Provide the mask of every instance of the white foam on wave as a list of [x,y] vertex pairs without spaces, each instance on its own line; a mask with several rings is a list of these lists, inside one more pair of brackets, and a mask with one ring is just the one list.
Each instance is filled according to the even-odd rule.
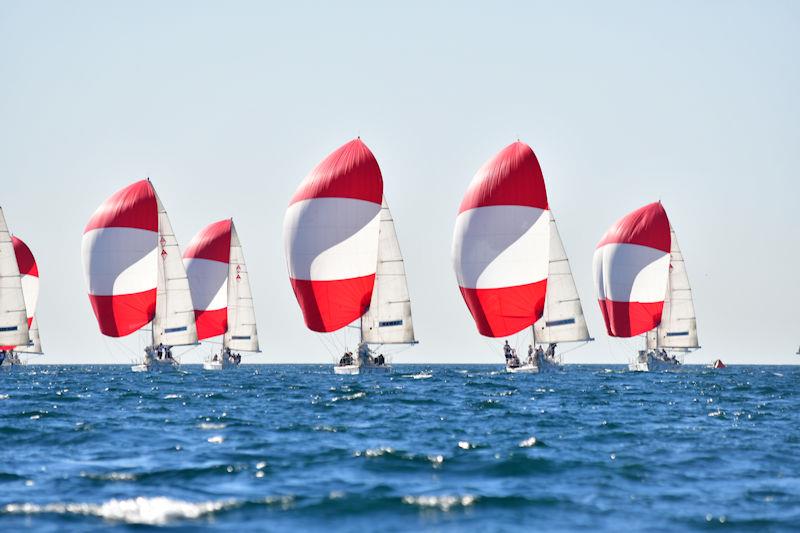
[[227,425],[223,423],[214,423],[202,422],[204,423],[200,423],[197,427],[202,430],[217,430],[224,429]]
[[0,400],[5,400],[10,398],[10,395],[8,394],[0,394]]
[[238,504],[233,500],[198,502],[190,502],[163,497],[155,497],[151,498],[139,497],[138,498],[121,500],[113,499],[100,504],[92,503],[55,503],[40,505],[31,503],[9,504],[3,507],[3,511],[10,514],[73,514],[99,517],[110,521],[149,525],[162,525],[174,520],[187,519],[196,519],[224,509],[233,507]]
[[467,507],[472,505],[477,501],[477,497],[470,495],[457,496],[442,495],[438,496],[404,496],[402,500],[404,504],[428,508],[437,508],[445,512],[454,507]]
[[532,436],[526,439],[525,439],[519,443],[519,447],[532,447],[536,445],[537,441],[536,437]]
[[421,373],[414,374],[410,376],[412,378],[416,380],[423,379],[428,379],[432,377],[432,373],[419,372]]
[[182,395],[178,394],[168,394],[164,396],[164,399],[180,399]]

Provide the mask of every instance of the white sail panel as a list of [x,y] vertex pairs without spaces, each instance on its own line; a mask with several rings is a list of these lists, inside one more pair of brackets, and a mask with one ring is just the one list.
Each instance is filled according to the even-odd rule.
[[550,250],[549,269],[544,310],[542,318],[534,324],[534,339],[536,343],[580,342],[592,340],[588,331],[576,285],[571,270],[570,265],[551,209],[550,212]]
[[159,241],[159,261],[156,306],[156,313],[153,322],[153,345],[163,344],[170,346],[197,344],[197,336],[194,311],[189,284],[179,247],[169,219],[160,198],[156,195],[158,205]]
[[667,296],[662,314],[662,321],[658,328],[658,346],[662,348],[684,349],[688,350],[699,348],[695,313],[691,289],[684,259],[674,229],[670,226],[671,243],[669,276]]
[[259,352],[259,347],[254,306],[248,271],[246,266],[242,247],[235,228],[231,221],[231,237],[229,267],[227,286],[227,306],[228,328],[223,339],[223,345],[235,351]]
[[15,346],[24,345],[29,342],[29,335],[27,317],[21,278],[13,244],[2,209],[0,209],[0,346]]
[[19,353],[42,354],[43,352],[40,339],[38,321],[36,317],[34,316],[30,327],[29,334],[30,339],[28,344],[15,347],[14,351]]
[[380,220],[378,258],[376,278],[369,309],[363,316],[361,324],[363,341],[375,344],[407,344],[415,342],[411,313],[411,305],[403,259],[391,213],[384,197],[381,208]]

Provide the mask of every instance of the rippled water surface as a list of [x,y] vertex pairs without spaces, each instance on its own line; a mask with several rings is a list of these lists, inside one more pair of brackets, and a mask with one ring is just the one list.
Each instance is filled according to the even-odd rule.
[[618,367],[572,366],[557,374],[508,375],[491,366],[397,366],[393,376],[335,376],[325,366],[246,366],[230,372],[212,373],[188,366],[176,374],[134,374],[123,366],[28,367],[0,373],[0,428],[5,458],[0,465],[0,531],[30,527],[40,531],[138,529],[144,524],[180,529],[251,530],[459,530],[502,531],[524,527],[548,530],[716,530],[795,531],[800,529],[800,370],[793,367],[733,367],[718,371],[693,366],[676,373],[631,374]]

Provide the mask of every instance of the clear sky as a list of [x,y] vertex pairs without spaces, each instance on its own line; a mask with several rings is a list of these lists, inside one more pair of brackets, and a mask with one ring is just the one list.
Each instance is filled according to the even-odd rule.
[[[453,224],[464,189],[482,162],[518,137],[532,146],[542,165],[551,204],[574,271],[590,330],[597,341],[566,356],[569,362],[625,362],[636,344],[607,338],[594,296],[590,263],[596,242],[611,223],[634,208],[661,199],[677,232],[694,291],[702,349],[687,361],[795,363],[800,337],[800,208],[800,3],[788,1],[550,2],[111,2],[1,1],[0,7],[0,201],[12,231],[29,244],[38,260],[42,284],[38,313],[46,355],[39,362],[127,362],[140,339],[106,340],[100,335],[87,298],[80,253],[81,232],[90,214],[111,192],[149,175],[167,208],[182,245],[208,222],[234,216],[252,277],[263,353],[254,362],[331,362],[331,357],[317,334],[307,331],[288,282],[281,239],[284,210],[298,183],[322,157],[359,134],[378,158],[406,262],[419,345],[398,357],[397,362],[498,362],[502,358],[477,332],[458,291],[450,259]],[[200,361],[206,348],[189,353],[184,361]]]

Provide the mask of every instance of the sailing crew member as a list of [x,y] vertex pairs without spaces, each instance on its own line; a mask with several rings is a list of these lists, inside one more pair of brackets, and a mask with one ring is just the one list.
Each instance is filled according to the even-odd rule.
[[531,365],[533,364],[533,358],[534,350],[532,345],[529,345],[528,352],[528,356],[527,363]]
[[555,356],[555,351],[557,344],[555,343],[550,343],[546,352],[545,353],[547,357],[553,359]]
[[8,352],[5,350],[0,350],[0,364],[1,366],[6,358]]
[[509,358],[510,360],[512,356],[512,350],[509,344],[508,340],[506,340],[503,348],[506,361],[508,362]]
[[543,350],[541,345],[538,345],[535,352],[535,358],[537,363],[541,363],[542,360],[544,356],[544,350]]

